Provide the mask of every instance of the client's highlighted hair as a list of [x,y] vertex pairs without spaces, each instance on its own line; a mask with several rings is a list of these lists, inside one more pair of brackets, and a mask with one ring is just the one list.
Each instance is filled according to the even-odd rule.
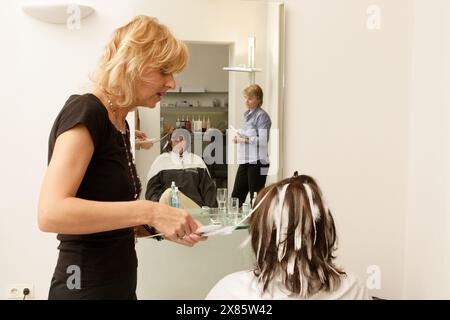
[[334,221],[329,210],[323,200],[321,192],[314,179],[306,175],[298,176],[296,171],[295,176],[271,185],[259,192],[255,204],[263,201],[256,211],[251,216],[250,230],[252,247],[256,256],[256,267],[254,272],[263,287],[263,291],[270,291],[270,283],[275,280],[281,281],[287,289],[296,295],[305,298],[323,290],[332,291],[340,285],[341,277],[346,274],[334,265],[333,261],[336,257],[332,255],[336,248],[336,233]]

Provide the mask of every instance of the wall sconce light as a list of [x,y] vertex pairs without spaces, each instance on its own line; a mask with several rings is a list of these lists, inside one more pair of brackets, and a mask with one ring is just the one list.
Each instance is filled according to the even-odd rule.
[[88,5],[83,5],[75,3],[46,3],[42,2],[36,3],[31,2],[22,4],[22,10],[27,14],[41,21],[57,24],[65,24],[71,16],[76,16],[80,20],[88,16],[94,12],[94,8]]

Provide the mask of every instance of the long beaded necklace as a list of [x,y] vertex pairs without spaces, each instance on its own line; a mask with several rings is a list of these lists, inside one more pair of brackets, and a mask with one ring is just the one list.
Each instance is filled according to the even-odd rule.
[[[131,145],[129,146],[126,141],[127,140],[126,135],[128,128],[124,131],[117,129],[120,133],[125,150],[127,160],[127,164],[129,169],[131,179],[134,189],[134,199],[137,200],[141,192],[141,188],[142,188],[140,180],[140,178],[137,174],[137,171],[135,166],[135,162],[133,156],[131,152]],[[107,95],[107,101],[111,112],[115,112],[113,104],[109,97]]]
[[[135,193],[134,194],[134,199],[137,200],[141,192],[142,186],[140,181],[140,177],[137,175],[137,171],[135,166],[135,162],[133,156],[131,152],[131,143],[129,146],[126,141],[127,141],[126,134],[128,130],[127,128],[123,131],[116,129],[120,132],[125,149],[126,156],[127,158],[127,162],[129,170]],[[164,237],[157,234],[156,230],[154,228],[147,225],[143,225],[143,226],[149,234],[154,235],[156,234],[156,236],[152,236],[157,240],[160,241],[164,239]],[[114,107],[112,102],[107,95],[107,100],[111,113],[115,113]],[[135,243],[139,242],[138,241],[137,234],[137,227],[134,228],[135,236]]]

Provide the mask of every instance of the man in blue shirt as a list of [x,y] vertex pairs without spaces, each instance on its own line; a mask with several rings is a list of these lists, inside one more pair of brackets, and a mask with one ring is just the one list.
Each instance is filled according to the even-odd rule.
[[263,91],[259,85],[254,84],[248,87],[244,90],[244,94],[247,110],[244,114],[244,118],[243,127],[237,131],[237,135],[233,139],[233,143],[240,143],[238,158],[239,167],[236,176],[232,196],[239,198],[239,205],[241,206],[250,191],[250,198],[252,201],[253,194],[260,191],[265,185],[269,165],[268,146],[269,134],[271,126],[271,120],[268,114],[261,107],[263,100]]

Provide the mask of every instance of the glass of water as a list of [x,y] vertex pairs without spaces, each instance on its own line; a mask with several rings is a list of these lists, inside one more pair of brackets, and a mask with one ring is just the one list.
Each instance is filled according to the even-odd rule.
[[218,209],[216,208],[211,208],[209,212],[210,222],[212,224],[216,224],[214,225],[220,224],[222,223],[221,218],[221,216]]
[[232,197],[231,199],[230,197],[230,202],[229,209],[228,213],[229,223],[233,225],[238,223],[239,221],[239,198]]
[[217,196],[218,206],[219,210],[224,211],[226,211],[227,203],[227,188],[218,188],[217,191]]

